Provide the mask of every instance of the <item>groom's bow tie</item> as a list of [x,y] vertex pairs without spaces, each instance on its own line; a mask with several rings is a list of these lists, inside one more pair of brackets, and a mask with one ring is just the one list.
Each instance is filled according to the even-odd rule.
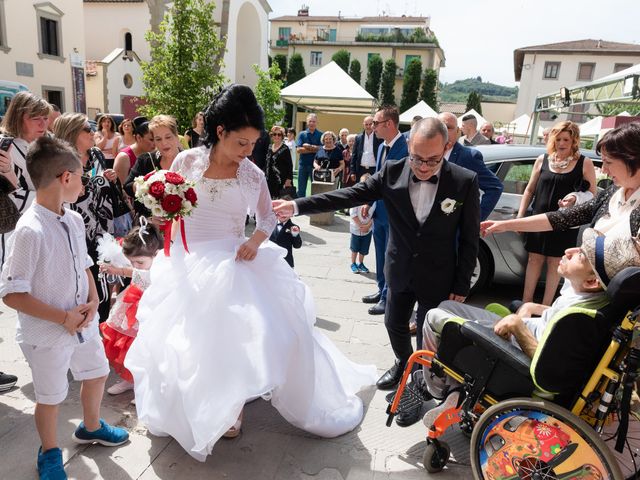
[[438,176],[436,175],[434,175],[429,178],[424,180],[420,180],[416,175],[413,175],[412,178],[413,182],[421,182],[425,181],[433,184],[437,184],[438,182]]

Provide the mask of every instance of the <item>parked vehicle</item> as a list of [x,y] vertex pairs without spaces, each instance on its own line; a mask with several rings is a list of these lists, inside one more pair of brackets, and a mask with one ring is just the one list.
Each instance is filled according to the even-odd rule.
[[29,91],[28,87],[20,83],[11,81],[0,80],[0,118],[4,116],[11,100],[18,92],[23,91]]
[[[483,155],[485,163],[498,177],[504,183],[504,190],[494,210],[488,218],[492,220],[505,220],[515,218],[518,212],[522,196],[531,175],[535,161],[538,156],[546,152],[544,146],[512,145],[485,145],[476,147]],[[495,235],[490,235],[481,239],[476,268],[472,277],[471,292],[476,291],[494,281],[505,283],[523,284],[529,252],[524,249],[524,235],[516,232],[505,232]],[[582,154],[592,159],[596,167],[601,167],[601,160],[594,151],[582,150]]]

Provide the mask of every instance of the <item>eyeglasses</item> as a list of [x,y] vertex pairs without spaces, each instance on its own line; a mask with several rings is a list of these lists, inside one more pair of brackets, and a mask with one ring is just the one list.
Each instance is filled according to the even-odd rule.
[[441,163],[444,158],[440,155],[437,159],[433,158],[425,160],[418,157],[412,156],[414,155],[409,155],[409,160],[414,166],[418,168],[422,166],[430,167],[434,167]]
[[82,131],[83,131],[87,133],[91,133],[92,131],[92,129],[90,125],[86,125],[82,127]]
[[378,121],[374,120],[372,123],[374,127],[376,127],[381,124],[386,122],[390,119],[387,119]]
[[270,136],[273,137],[279,136],[282,137],[283,135],[282,133],[274,132],[275,133],[271,133]]
[[60,178],[64,173],[67,173],[80,176],[81,182],[83,186],[87,186],[91,179],[92,178],[90,173],[81,173],[69,171],[66,171],[56,175],[56,178]]

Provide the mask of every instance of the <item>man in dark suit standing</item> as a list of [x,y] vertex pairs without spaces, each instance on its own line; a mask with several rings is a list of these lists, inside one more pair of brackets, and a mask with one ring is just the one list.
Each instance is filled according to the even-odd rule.
[[355,183],[360,179],[363,174],[367,173],[371,174],[375,173],[376,157],[379,146],[383,140],[375,135],[373,125],[373,116],[366,116],[363,121],[363,132],[357,135],[355,141],[353,148],[350,165],[351,181]]
[[[374,219],[373,235],[376,257],[376,278],[379,291],[362,299],[364,303],[376,303],[367,310],[370,315],[381,315],[385,313],[387,297],[387,283],[385,277],[385,264],[387,248],[389,237],[389,224],[385,204],[381,199],[376,202],[376,208],[372,218]],[[408,154],[407,139],[398,131],[399,119],[399,112],[396,106],[383,106],[374,114],[373,125],[375,134],[384,141],[378,148],[376,166],[376,171],[380,171],[387,160],[399,160],[405,158]],[[364,216],[368,214],[367,205],[363,209]]]
[[[475,266],[479,239],[479,193],[476,173],[443,160],[448,135],[445,125],[436,118],[427,118],[418,122],[412,129],[408,159],[385,162],[380,171],[363,182],[352,187],[293,201],[274,200],[274,210],[279,217],[287,217],[296,213],[305,214],[324,212],[359,205],[376,200],[383,200],[389,214],[390,233],[385,270],[389,290],[385,316],[385,323],[396,359],[395,364],[378,380],[377,387],[383,390],[393,389],[400,380],[406,363],[413,351],[409,329],[409,322],[415,302],[425,309],[436,307],[443,299],[464,301],[469,292],[471,276]],[[422,325],[418,325],[417,346],[422,344]],[[396,422],[406,425],[410,423],[399,415]]]
[[503,185],[496,175],[488,169],[484,162],[482,154],[476,148],[462,146],[457,140],[459,136],[459,129],[457,123],[457,118],[451,112],[442,112],[437,116],[446,126],[448,131],[449,139],[445,153],[444,158],[450,162],[473,171],[478,175],[479,190],[483,192],[480,206],[481,216],[481,221],[483,221],[490,215],[497,203],[503,191]]

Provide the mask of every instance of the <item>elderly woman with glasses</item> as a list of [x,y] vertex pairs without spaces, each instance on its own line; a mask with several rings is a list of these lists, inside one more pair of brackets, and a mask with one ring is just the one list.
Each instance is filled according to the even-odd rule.
[[95,263],[91,269],[99,292],[100,302],[99,307],[100,321],[105,321],[108,315],[110,305],[107,285],[101,287],[97,262],[98,258],[97,247],[98,242],[104,233],[114,233],[114,219],[126,206],[121,205],[123,201],[121,186],[118,190],[117,176],[115,170],[107,168],[106,162],[101,150],[95,146],[94,136],[86,115],[79,113],[65,113],[56,119],[52,128],[53,135],[68,142],[78,151],[83,167],[82,182],[85,190],[69,208],[81,214],[85,224],[86,241],[89,254]]
[[284,188],[293,186],[293,166],[290,149],[284,141],[285,129],[280,126],[273,126],[270,131],[270,135],[272,142],[267,154],[266,159],[265,173],[270,194],[273,199],[280,198]]
[[333,173],[332,177],[336,178],[340,172],[344,171],[344,162],[341,149],[337,147],[336,142],[337,138],[334,132],[330,131],[325,131],[321,137],[322,146],[316,154],[314,161],[314,170],[329,169]]

